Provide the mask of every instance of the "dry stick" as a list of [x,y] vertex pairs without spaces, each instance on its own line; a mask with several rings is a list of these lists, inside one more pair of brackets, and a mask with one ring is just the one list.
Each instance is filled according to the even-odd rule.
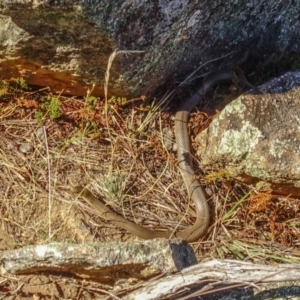
[[51,189],[51,170],[50,165],[49,150],[48,146],[47,135],[46,131],[45,126],[43,126],[43,130],[45,138],[46,151],[47,157],[48,178],[48,216],[48,237],[51,238],[51,217],[52,206],[51,197],[52,192]]

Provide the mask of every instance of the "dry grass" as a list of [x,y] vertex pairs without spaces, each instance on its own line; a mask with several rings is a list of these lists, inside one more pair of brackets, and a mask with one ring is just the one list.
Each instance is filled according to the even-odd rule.
[[[49,120],[49,115],[46,111],[39,124],[35,117],[41,106],[41,100],[43,96],[54,97],[45,91],[35,92],[23,91],[6,87],[0,97],[0,194],[1,228],[8,236],[9,244],[0,246],[4,249],[54,241],[65,241],[74,242],[126,240],[135,238],[98,217],[88,205],[72,193],[72,185],[82,184],[88,186],[95,194],[104,196],[114,209],[127,218],[152,229],[172,229],[180,222],[180,230],[193,223],[195,214],[192,203],[188,202],[186,190],[176,165],[176,154],[173,150],[174,137],[172,133],[174,110],[169,106],[167,97],[157,104],[141,99],[122,101],[115,99],[98,99],[91,104],[91,98],[79,99],[59,96],[61,117],[53,120]],[[266,262],[274,261],[299,263],[300,259],[299,220],[300,200],[287,198],[279,200],[268,193],[259,192],[222,177],[211,177],[206,191],[213,195],[209,201],[213,218],[209,232],[203,240],[192,245],[201,260],[213,258],[234,258],[253,261]],[[192,135],[207,123],[207,115],[198,112],[194,115],[191,130]],[[25,153],[20,152],[20,144],[32,149]]]

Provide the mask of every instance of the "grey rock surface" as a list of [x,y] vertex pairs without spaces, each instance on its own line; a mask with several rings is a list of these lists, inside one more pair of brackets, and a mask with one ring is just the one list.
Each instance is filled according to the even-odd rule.
[[284,75],[269,82],[241,96],[229,104],[216,116],[207,129],[200,133],[196,139],[198,146],[197,154],[201,159],[202,166],[215,170],[225,168],[232,177],[250,178],[260,180],[269,183],[272,188],[281,193],[299,193],[300,183],[300,90],[300,72],[289,72]]
[[51,87],[52,91],[76,95],[86,95],[89,89],[95,94],[103,96],[106,69],[110,55],[114,49],[143,52],[119,55],[115,58],[110,71],[109,90],[111,94],[123,96],[148,94],[154,92],[160,86],[174,81],[181,82],[192,72],[198,69],[200,74],[241,63],[251,56],[259,57],[261,63],[267,63],[271,55],[287,55],[292,52],[297,53],[300,47],[300,22],[299,18],[300,2],[279,0],[261,1],[227,1],[225,5],[220,2],[206,0],[202,1],[153,1],[149,0],[137,1],[69,0],[2,0],[0,4],[0,50],[1,78],[24,77],[29,84]]

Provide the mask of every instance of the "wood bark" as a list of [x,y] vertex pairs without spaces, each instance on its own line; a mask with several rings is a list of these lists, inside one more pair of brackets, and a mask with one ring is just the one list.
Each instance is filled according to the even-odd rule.
[[149,241],[122,243],[123,242],[101,243],[91,243],[79,244],[57,243],[24,247],[19,249],[3,251],[0,255],[1,269],[1,273],[26,274],[41,272],[49,272],[70,273],[85,278],[112,285],[118,280],[132,278],[145,279],[161,273],[175,272],[176,270],[180,270],[197,262],[192,248],[186,243],[173,240],[172,242],[165,239],[147,240]]
[[[214,260],[196,265],[188,268],[175,275],[170,275],[147,284],[142,288],[128,295],[125,299],[129,300],[134,299],[153,300],[170,298],[176,295],[178,299],[191,299],[192,296],[201,296],[209,294],[213,295],[221,290],[232,289],[238,287],[255,287],[262,283],[300,281],[300,266],[291,264],[270,265],[254,264],[254,263],[231,260]],[[243,293],[241,292],[237,298],[230,299],[241,299]]]

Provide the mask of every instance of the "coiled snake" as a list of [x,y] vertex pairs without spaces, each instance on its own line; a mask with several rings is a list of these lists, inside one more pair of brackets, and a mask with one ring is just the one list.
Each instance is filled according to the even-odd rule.
[[[81,186],[74,187],[74,192],[83,197],[96,211],[100,215],[114,224],[126,230],[132,234],[144,239],[163,238],[171,238],[175,237],[184,239],[188,242],[193,242],[204,236],[207,232],[210,220],[210,213],[206,197],[198,180],[194,179],[194,172],[192,166],[192,157],[190,153],[190,141],[187,126],[188,118],[191,111],[208,90],[215,85],[232,80],[232,75],[228,72],[215,74],[205,81],[202,87],[191,97],[180,106],[175,118],[175,135],[177,146],[177,155],[179,167],[189,195],[195,204],[196,210],[196,220],[193,226],[181,231],[153,231],[132,222],[119,215],[113,211],[104,204],[89,191]],[[247,81],[244,81],[245,86],[252,87]]]

